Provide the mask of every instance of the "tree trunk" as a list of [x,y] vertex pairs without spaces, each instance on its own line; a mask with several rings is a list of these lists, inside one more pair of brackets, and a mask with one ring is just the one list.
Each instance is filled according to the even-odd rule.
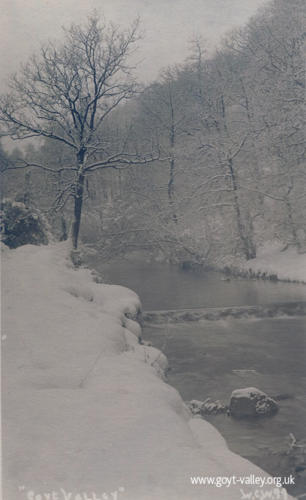
[[68,237],[67,228],[66,220],[65,219],[64,215],[62,215],[61,218],[61,232],[60,241],[66,241]]
[[256,257],[256,251],[255,246],[249,237],[245,233],[245,229],[243,224],[238,196],[237,190],[238,190],[237,184],[236,177],[233,167],[233,160],[230,158],[228,161],[228,163],[232,184],[234,199],[234,205],[236,216],[236,220],[238,235],[240,240],[242,244],[242,249],[247,260],[249,260]]
[[77,155],[78,171],[75,189],[74,200],[74,217],[72,229],[72,239],[73,247],[76,251],[78,244],[79,232],[80,228],[83,200],[84,189],[84,185],[85,177],[83,167],[86,150],[85,148],[81,148]]
[[74,218],[72,230],[72,236],[73,248],[77,250],[79,234],[81,220],[83,199],[84,183],[85,176],[82,173],[78,178],[76,187],[76,191],[74,201]]
[[29,208],[31,203],[31,171],[27,171],[25,175],[25,181],[24,200],[24,205],[27,207],[25,208]]
[[169,172],[168,191],[168,198],[169,202],[170,210],[172,214],[172,218],[175,223],[177,223],[177,217],[175,212],[174,203],[173,196],[174,198],[174,185],[175,163],[174,153],[175,141],[175,135],[174,114],[174,110],[171,95],[170,96],[171,123],[170,134],[169,140],[171,151],[170,168]]
[[297,232],[296,227],[293,216],[293,212],[291,204],[289,198],[290,189],[286,198],[286,206],[290,233],[291,231],[293,245],[298,249],[301,247]]
[[170,161],[169,179],[168,184],[168,195],[170,210],[172,214],[172,218],[175,223],[177,223],[177,217],[175,212],[173,196],[174,196],[174,181],[175,161],[173,157],[172,157]]

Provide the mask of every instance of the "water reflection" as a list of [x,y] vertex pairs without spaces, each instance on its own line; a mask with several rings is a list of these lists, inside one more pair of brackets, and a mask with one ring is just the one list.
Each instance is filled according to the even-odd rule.
[[302,285],[282,283],[276,283],[259,280],[246,280],[232,279],[228,281],[222,280],[223,275],[216,272],[184,270],[178,266],[165,263],[158,263],[136,262],[125,260],[115,260],[107,264],[100,263],[97,259],[93,259],[90,265],[102,273],[105,282],[124,285],[134,290],[140,296],[144,310],[158,310],[216,306],[253,305],[306,300],[306,286]]

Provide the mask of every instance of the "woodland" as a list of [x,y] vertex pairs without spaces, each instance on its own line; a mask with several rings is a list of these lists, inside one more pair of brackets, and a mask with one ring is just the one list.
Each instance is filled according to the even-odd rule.
[[[304,0],[273,0],[260,9],[247,25],[228,33],[213,55],[206,51],[205,32],[191,41],[189,57],[184,62],[164,69],[157,80],[145,86],[135,80],[131,58],[134,48],[141,42],[138,19],[126,30],[100,22],[96,13],[90,15],[84,26],[71,26],[57,45],[50,42],[12,78],[9,91],[0,101],[2,197],[16,201],[41,214],[59,240],[71,236],[75,249],[81,243],[98,250],[105,259],[134,250],[147,250],[152,256],[175,262],[216,263],[226,256],[235,255],[247,260],[254,258],[259,246],[270,240],[277,240],[286,248],[293,246],[303,253],[306,247],[305,120],[304,105],[305,89],[306,5]],[[10,153],[5,146],[6,136],[16,141]]]

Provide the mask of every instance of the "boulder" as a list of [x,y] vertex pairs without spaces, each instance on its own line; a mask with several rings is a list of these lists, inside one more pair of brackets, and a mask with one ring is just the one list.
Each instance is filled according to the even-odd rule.
[[195,415],[199,415],[203,416],[208,415],[214,415],[222,413],[226,413],[228,411],[228,407],[222,404],[219,400],[213,401],[209,398],[207,398],[204,402],[197,400],[192,400],[186,403],[191,412]]
[[202,407],[204,403],[203,401],[196,400],[193,400],[186,402],[187,407],[188,407],[192,414],[196,415],[200,415],[201,413]]
[[253,387],[249,387],[247,388],[234,390],[231,395],[230,404],[230,415],[236,418],[270,416],[274,414],[278,411],[278,406],[275,400],[274,400],[258,389]]

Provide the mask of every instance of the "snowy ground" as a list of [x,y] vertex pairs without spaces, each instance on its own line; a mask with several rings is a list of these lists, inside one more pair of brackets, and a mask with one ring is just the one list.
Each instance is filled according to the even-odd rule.
[[281,251],[284,246],[276,242],[268,242],[257,251],[257,257],[245,263],[244,267],[248,269],[250,268],[257,271],[267,272],[271,274],[276,273],[279,279],[286,279],[304,281],[306,282],[306,253],[300,254],[297,251],[294,247],[289,247],[286,251]]
[[[191,417],[177,391],[163,381],[162,372],[166,365],[166,358],[156,349],[138,344],[137,339],[140,329],[135,320],[140,304],[135,293],[123,287],[93,283],[89,270],[73,270],[65,258],[67,251],[65,243],[43,247],[27,246],[14,250],[5,250],[2,255],[3,278],[2,379],[3,401],[3,473],[4,479],[3,500],[190,500],[195,498],[236,500],[242,498],[263,498],[258,495],[270,492],[269,498],[286,498],[285,491],[270,485],[247,485],[255,476],[270,482],[269,476],[252,464],[229,451],[222,437],[211,425],[201,419]],[[189,476],[207,476],[233,482],[232,476],[243,477],[246,483],[220,487],[192,485]]]

